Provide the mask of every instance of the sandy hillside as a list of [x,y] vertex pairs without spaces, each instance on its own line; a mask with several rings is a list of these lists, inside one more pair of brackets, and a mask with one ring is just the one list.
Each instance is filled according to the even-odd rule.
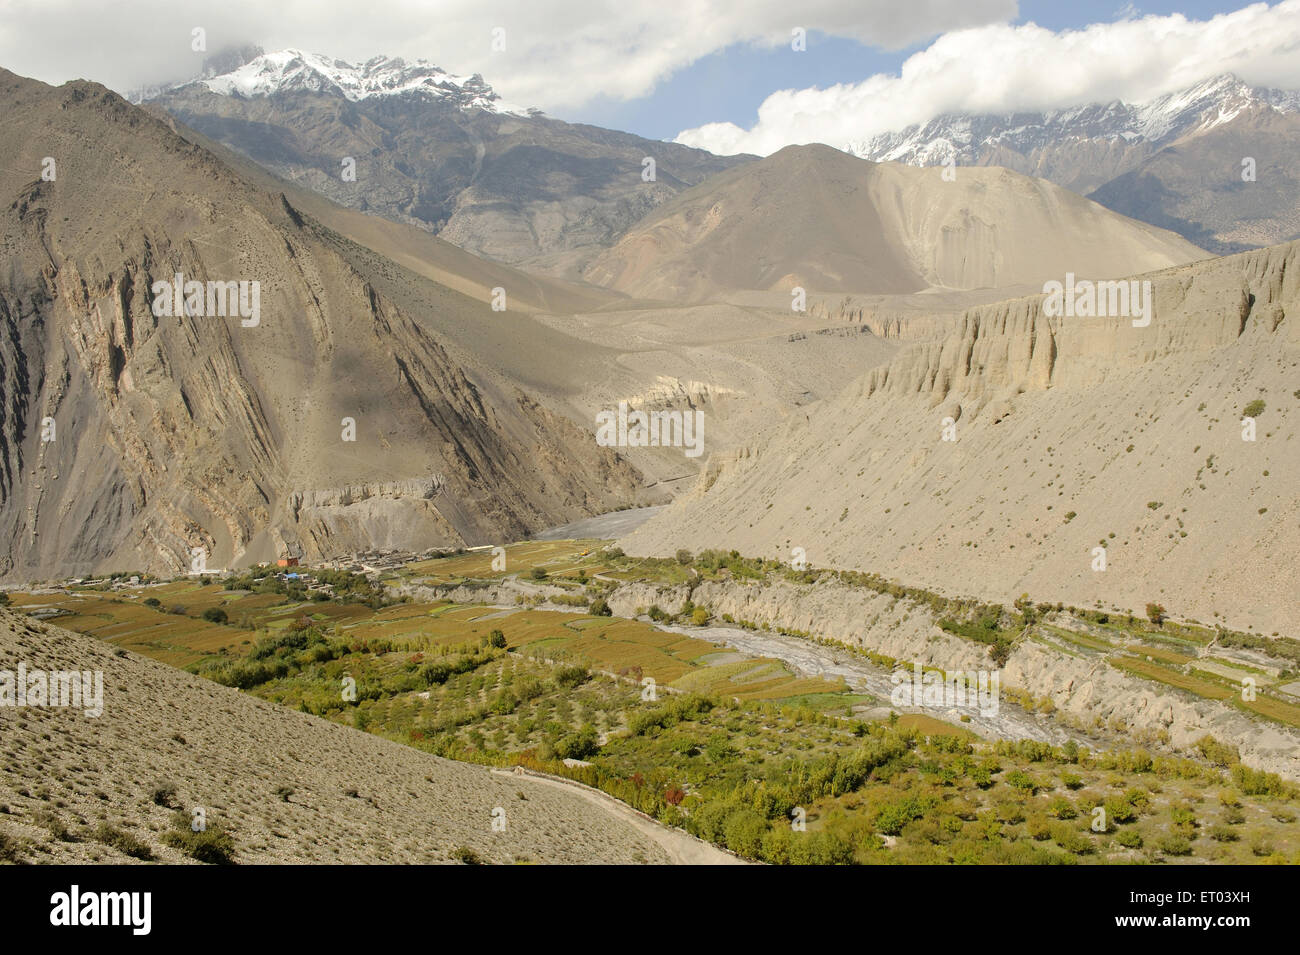
[[[159,843],[173,811],[155,804],[151,793],[165,782],[176,786],[176,805],[205,807],[209,823],[218,823],[233,835],[238,863],[414,863],[451,861],[454,850],[466,846],[488,862],[607,863],[728,862],[732,857],[685,834],[658,825],[599,794],[572,786],[445,760],[249,696],[89,638],[0,609],[0,668],[101,670],[104,675],[104,713],[96,719],[70,709],[1,707],[0,833],[19,842],[18,857],[33,862],[132,861],[86,834],[103,821],[145,843],[160,861],[186,861],[180,853]],[[51,817],[49,813],[80,841],[51,839]],[[505,809],[506,831],[492,830],[492,812]]]
[[[1192,618],[1265,632],[1300,633],[1300,501],[1294,476],[1300,466],[1300,323],[1300,242],[1153,274],[1154,316],[1147,328],[1134,328],[1129,318],[1048,318],[1039,295],[971,309],[943,340],[907,345],[887,367],[874,369],[834,400],[815,404],[738,451],[715,456],[695,489],[621,542],[629,553],[672,554],[678,548],[725,547],[788,561],[796,545],[813,565],[859,568],[947,593],[1009,600],[1026,591],[1035,599],[1142,612],[1150,600]],[[1253,442],[1242,440],[1242,412],[1255,399],[1263,402]],[[1107,569],[1093,571],[1094,549],[1105,542]],[[954,420],[956,441],[942,441],[945,418]]]
[[589,281],[642,297],[688,300],[714,299],[730,290],[807,288],[810,295],[834,291],[906,294],[932,286],[961,289],[1037,284],[1069,272],[1102,279],[1204,259],[1206,253],[1170,232],[1126,218],[1051,183],[995,167],[959,168],[953,182],[942,179],[942,169],[871,163],[823,145],[788,147],[765,159],[718,174],[661,206],[590,263],[583,275]]

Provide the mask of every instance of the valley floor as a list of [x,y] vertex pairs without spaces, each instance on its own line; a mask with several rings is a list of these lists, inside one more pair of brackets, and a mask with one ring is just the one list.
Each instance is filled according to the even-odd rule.
[[[1296,785],[1259,768],[1258,740],[1273,735],[1297,752],[1282,691],[1294,662],[1182,625],[1091,618],[1072,608],[929,604],[920,592],[731,556],[704,554],[663,561],[627,558],[600,540],[559,540],[513,544],[499,570],[490,552],[453,553],[391,568],[380,582],[337,571],[278,577],[269,567],[219,581],[98,581],[11,597],[14,607],[94,638],[95,660],[136,659],[131,650],[246,692],[223,705],[231,691],[153,663],[151,674],[209,690],[191,708],[207,720],[147,709],[152,694],[129,690],[117,700],[117,718],[143,720],[176,776],[183,800],[211,803],[233,835],[236,861],[292,857],[298,814],[332,812],[336,799],[369,798],[378,816],[367,833],[342,828],[312,842],[301,859],[335,861],[341,842],[363,860],[736,861],[709,843],[753,860],[794,863],[1243,861],[1300,859]],[[153,771],[142,768],[123,778],[77,747],[54,760],[90,767],[96,785],[52,787],[22,778],[29,757],[61,742],[41,743],[41,720],[18,716],[7,753],[11,813],[0,824],[18,858],[117,858],[103,846],[124,832],[167,859],[169,808],[140,789]],[[259,747],[247,798],[214,796],[215,781],[186,762],[185,748],[252,704],[261,719],[319,724],[323,739],[395,747],[428,764],[429,808],[404,805],[421,792],[349,795],[364,771],[332,768],[343,796],[283,761],[319,750],[310,734]],[[524,830],[504,840],[470,830],[439,794],[444,765],[517,788],[513,800],[538,809],[537,788],[571,802],[544,806],[563,820],[573,798],[586,805],[584,835],[566,848]],[[897,666],[989,668],[1000,654],[1005,690],[997,712],[892,704],[890,672]],[[1035,662],[1045,657],[1086,668],[1108,716],[1085,721],[1067,707],[1055,709]],[[1267,715],[1231,705],[1233,666],[1259,676]],[[1179,742],[1157,719],[1168,697],[1184,697],[1178,719],[1203,721],[1197,736]],[[16,657],[43,647],[49,624],[13,616]],[[828,600],[857,620],[857,639],[834,639]],[[1256,740],[1240,746],[1230,737],[1239,720],[1255,727]],[[818,609],[822,631],[799,629],[808,605]],[[427,822],[385,821],[393,804]],[[392,784],[420,777],[395,768]],[[1037,692],[1011,685],[1017,673]]]

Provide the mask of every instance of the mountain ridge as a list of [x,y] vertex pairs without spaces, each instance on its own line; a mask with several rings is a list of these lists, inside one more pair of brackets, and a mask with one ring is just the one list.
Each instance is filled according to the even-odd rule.
[[[848,143],[845,151],[872,161],[895,161],[912,165],[981,164],[993,152],[1029,156],[1054,141],[1098,139],[1121,140],[1130,147],[1149,144],[1148,154],[1181,137],[1207,131],[1231,121],[1246,110],[1263,106],[1285,114],[1300,112],[1300,92],[1251,86],[1229,72],[1143,103],[1131,104],[1120,100],[1043,111],[1000,114],[946,113],[903,129]],[[1037,173],[1085,195],[1103,183],[1085,177],[1067,181]],[[1008,166],[1027,173],[1033,170]]]
[[[719,157],[697,149],[548,117],[539,111],[504,105],[481,77],[454,77],[426,63],[379,57],[357,67],[320,55],[293,50],[261,55],[233,69],[152,92],[143,102],[166,112],[191,129],[254,160],[279,177],[305,185],[337,203],[426,229],[474,254],[570,277],[583,250],[608,242],[660,202],[715,173],[754,157]],[[654,160],[653,176],[644,160]]]
[[[1155,318],[1143,329],[1124,318],[1065,319],[1044,314],[1041,294],[970,309],[939,339],[914,343],[840,393],[711,460],[694,488],[619,543],[630,554],[671,554],[678,548],[721,548],[788,561],[791,547],[803,547],[811,564],[868,571],[941,590],[1009,601],[1028,591],[1034,598],[1136,613],[1149,601],[1167,603],[1181,614],[1269,633],[1300,630],[1293,590],[1300,585],[1300,506],[1284,477],[1297,468],[1295,369],[1300,366],[1300,332],[1293,315],[1300,300],[1300,241],[1151,273]],[[1260,398],[1256,440],[1243,440],[1243,409]],[[1109,551],[1104,573],[1092,566],[1099,545]]]
[[1049,111],[1006,114],[947,113],[920,124],[847,144],[847,151],[862,158],[919,165],[999,165],[1052,181],[1125,215],[1170,230],[1218,255],[1273,245],[1300,236],[1300,187],[1288,161],[1300,148],[1300,92],[1250,85],[1232,74],[1222,74],[1144,103],[1130,104],[1118,100]]
[[[559,400],[502,373],[455,328],[476,322],[531,345],[532,354],[594,355],[599,349],[538,325],[527,313],[496,314],[484,303],[350,245],[275,193],[262,193],[209,153],[101,86],[80,81],[56,88],[0,72],[6,128],[0,188],[13,199],[0,213],[0,236],[10,268],[0,284],[0,532],[7,546],[0,574],[11,579],[86,572],[109,564],[173,574],[189,567],[192,549],[203,548],[212,566],[272,558],[289,549],[315,560],[371,547],[503,540],[637,500],[638,474],[574,423]],[[255,328],[234,317],[154,313],[152,285],[179,272],[189,280],[260,282],[261,313]],[[331,491],[435,478],[442,494],[352,495],[345,501]],[[58,175],[52,182],[37,178],[47,151],[58,157]]]
[[258,54],[232,69],[173,84],[163,89],[173,92],[197,84],[214,93],[242,98],[268,97],[287,92],[337,93],[353,103],[372,97],[420,97],[435,102],[445,102],[462,109],[479,109],[490,112],[541,115],[540,110],[506,104],[479,73],[463,76],[452,74],[421,58],[409,63],[400,57],[378,56],[357,64],[294,48]]
[[790,146],[764,159],[730,169],[673,198],[630,229],[611,248],[594,257],[581,274],[590,282],[640,297],[699,300],[736,288],[775,291],[909,293],[931,288],[974,289],[1041,284],[1071,271],[1097,278],[1117,277],[1137,268],[1152,269],[1205,257],[1205,252],[1173,234],[1118,215],[1063,188],[1001,168],[962,168],[951,180],[939,170],[863,160],[825,145]]

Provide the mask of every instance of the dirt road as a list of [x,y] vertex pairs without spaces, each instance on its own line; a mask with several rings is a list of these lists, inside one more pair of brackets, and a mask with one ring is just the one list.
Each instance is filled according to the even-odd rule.
[[645,835],[655,840],[670,856],[674,864],[693,865],[744,865],[746,861],[684,832],[663,825],[603,792],[573,781],[517,768],[516,770],[493,770],[493,774],[504,775],[530,784],[563,789],[579,795],[598,809],[632,825]]

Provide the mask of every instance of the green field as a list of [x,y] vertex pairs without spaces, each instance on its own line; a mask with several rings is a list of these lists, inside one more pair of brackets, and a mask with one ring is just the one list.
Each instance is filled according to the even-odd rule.
[[[739,665],[713,665],[700,659],[718,651],[718,646],[637,620],[528,609],[505,611],[488,606],[441,603],[399,603],[376,610],[361,604],[286,600],[276,595],[224,590],[217,583],[180,582],[107,594],[92,590],[55,595],[14,595],[15,607],[56,607],[70,612],[56,619],[59,624],[183,668],[241,657],[258,641],[304,624],[360,650],[375,644],[409,651],[427,651],[481,641],[494,630],[502,631],[508,649],[640,680],[648,678],[667,689],[730,695],[742,699],[780,699],[810,694],[845,695],[845,708],[851,705],[844,682],[797,676],[778,660],[754,659]],[[202,619],[203,611],[220,607],[231,622],[223,626]],[[142,603],[151,596],[162,603],[156,609]]]
[[518,574],[527,576],[534,568],[540,568],[550,576],[562,578],[575,575],[579,569],[590,575],[604,571],[607,565],[599,558],[598,550],[606,542],[593,540],[514,543],[504,548],[505,567],[499,571],[493,568],[494,556],[491,550],[482,550],[409,563],[388,579],[396,581],[434,585],[454,584],[467,580],[490,580]]
[[[361,579],[339,578],[336,598],[253,573],[227,583],[194,579],[109,591],[87,587],[54,594],[13,594],[16,608],[64,610],[54,622],[276,702],[446,757],[501,766],[522,765],[594,785],[650,815],[753,859],[778,863],[983,863],[1300,862],[1296,786],[1242,766],[1235,751],[1206,737],[1200,760],[1150,755],[1141,750],[1094,751],[1029,742],[986,742],[958,725],[916,713],[868,723],[851,717],[854,705],[879,702],[834,681],[798,676],[779,660],[741,657],[712,643],[637,620],[585,613],[402,599]],[[1300,708],[1264,694],[1243,703],[1236,682],[1195,668],[1195,650],[1214,637],[1187,626],[1156,634],[1144,622],[1089,622],[1083,632],[1038,621],[1031,605],[1016,611],[907,591],[869,575],[844,574],[848,583],[927,601],[953,635],[1005,652],[1023,632],[1197,697],[1223,701],[1268,718],[1300,726]],[[513,544],[504,570],[493,571],[487,550],[419,561],[390,576],[389,583],[460,584],[513,574],[560,584],[576,596],[598,594],[613,579],[675,583],[697,575],[815,580],[817,574],[717,553],[679,560],[637,560],[598,549],[597,541]],[[881,666],[894,662],[861,650]],[[1263,671],[1221,660],[1250,674]],[[656,620],[673,618],[651,607]]]

